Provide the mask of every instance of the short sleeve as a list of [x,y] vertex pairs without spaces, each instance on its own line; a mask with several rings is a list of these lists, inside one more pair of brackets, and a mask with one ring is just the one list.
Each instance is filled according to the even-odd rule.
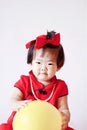
[[24,95],[26,95],[27,91],[29,91],[30,82],[29,77],[30,76],[21,75],[19,80],[14,84],[14,87],[16,87],[21,90]]
[[57,91],[58,89],[58,97],[59,97],[63,96],[68,95],[68,87],[66,83],[64,83],[66,82],[62,80],[58,80]]

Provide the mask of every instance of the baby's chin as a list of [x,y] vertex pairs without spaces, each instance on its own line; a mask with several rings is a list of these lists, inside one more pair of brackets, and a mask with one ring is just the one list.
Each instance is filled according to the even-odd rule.
[[51,80],[48,80],[44,78],[40,78],[37,80],[45,86],[48,86],[46,85],[50,84]]

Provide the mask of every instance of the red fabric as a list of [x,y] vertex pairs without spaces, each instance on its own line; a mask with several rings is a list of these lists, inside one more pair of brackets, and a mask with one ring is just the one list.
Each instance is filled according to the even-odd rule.
[[[33,95],[29,95],[30,91],[31,93],[30,82],[30,76],[31,78],[33,83],[33,87],[36,95],[39,99],[44,100],[49,97],[49,96],[52,91],[54,84],[56,84],[56,87],[54,93],[52,97],[48,102],[55,106],[56,108],[57,106],[57,101],[59,97],[63,96],[68,94],[68,88],[66,84],[63,80],[60,80],[56,79],[56,76],[52,78],[51,83],[52,84],[50,84],[45,87],[41,83],[37,81],[32,72],[33,71],[31,71],[28,76],[22,75],[18,81],[16,82],[14,86],[15,86],[21,90],[24,96],[24,99],[28,99],[26,100],[30,99],[35,100],[34,96]],[[44,89],[47,93],[46,95],[40,94],[38,90],[41,89],[43,89],[44,87]]]
[[[38,97],[42,100],[47,99],[45,98],[49,97],[50,94],[55,83],[56,85],[56,87],[52,97],[48,102],[55,106],[57,109],[57,99],[60,97],[68,94],[68,89],[66,83],[62,80],[57,80],[56,77],[53,77],[51,84],[46,86],[45,88],[44,87],[41,83],[37,81],[32,72],[33,71],[31,71],[28,76],[22,75],[19,80],[15,83],[15,87],[19,88],[22,92],[24,96],[24,100],[27,99],[27,100],[30,99],[35,100],[34,96],[31,94],[29,93],[31,93],[30,82],[30,76],[33,82],[33,86],[35,93],[37,96]],[[17,112],[12,112],[12,113],[8,120],[7,119],[7,124],[4,124],[0,125],[0,130],[12,130],[12,123],[14,116],[16,113]],[[44,88],[45,91],[48,93],[45,95],[39,93],[38,89],[42,89],[41,88]],[[72,129],[68,127],[66,130],[74,130]]]
[[12,130],[12,125],[11,125],[7,123],[4,123],[0,125],[0,130]]
[[49,43],[55,46],[59,46],[60,44],[60,33],[57,33],[55,36],[50,39],[48,39],[47,40],[46,35],[41,35],[36,38],[36,40],[34,40],[31,41],[26,44],[26,48],[29,48],[34,41],[35,41],[35,48],[39,49],[40,48]]
[[70,127],[68,127],[64,130],[76,130]]

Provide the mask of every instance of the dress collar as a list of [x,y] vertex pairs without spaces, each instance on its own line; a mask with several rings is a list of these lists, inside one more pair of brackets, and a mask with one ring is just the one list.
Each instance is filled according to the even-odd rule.
[[[55,75],[51,80],[51,83],[49,85],[45,86],[41,83],[37,81],[37,80],[34,75],[32,71],[28,74],[30,74],[30,84],[31,90],[33,95],[36,100],[40,100],[49,101],[52,97],[54,93],[56,86],[56,82],[57,80]],[[48,93],[45,94],[47,95],[43,95],[40,93],[38,93],[41,88],[42,92],[43,90]]]
[[51,79],[51,83],[46,86],[45,86],[40,82],[37,80],[32,71],[30,71],[29,74],[33,84],[34,89],[40,89],[44,88],[48,90],[51,89],[52,89],[53,85],[55,84],[57,80],[56,76],[55,76]]

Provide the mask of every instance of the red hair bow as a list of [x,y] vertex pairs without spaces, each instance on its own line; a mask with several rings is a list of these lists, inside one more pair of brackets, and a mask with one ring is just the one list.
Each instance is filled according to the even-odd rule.
[[39,49],[40,48],[49,43],[55,46],[59,46],[60,44],[60,33],[57,33],[56,35],[49,39],[46,38],[46,35],[41,35],[36,38],[36,40],[34,40],[31,41],[26,44],[26,48],[29,48],[34,41],[35,41],[35,48]]

